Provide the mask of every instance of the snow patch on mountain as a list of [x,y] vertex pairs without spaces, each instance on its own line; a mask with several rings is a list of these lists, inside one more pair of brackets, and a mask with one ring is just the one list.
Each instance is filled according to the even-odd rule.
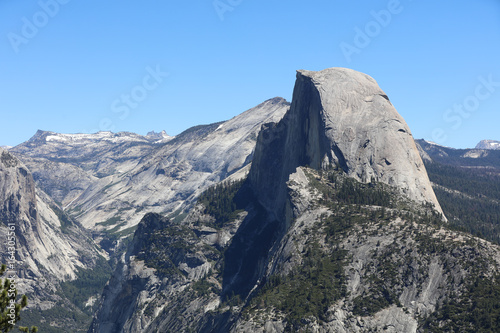
[[490,140],[482,140],[477,144],[475,148],[478,149],[499,150],[500,150],[500,141]]

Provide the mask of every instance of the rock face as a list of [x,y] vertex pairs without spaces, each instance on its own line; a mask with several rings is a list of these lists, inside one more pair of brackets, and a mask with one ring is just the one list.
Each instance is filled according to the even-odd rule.
[[30,273],[25,273],[28,277],[32,274],[37,278],[46,278],[45,272],[57,279],[62,280],[74,278],[76,268],[85,266],[79,259],[78,251],[83,249],[68,235],[62,234],[62,223],[57,215],[57,205],[44,193],[37,188],[30,172],[15,156],[0,148],[0,200],[2,204],[0,211],[1,228],[6,228],[8,223],[14,223],[16,227],[16,235],[20,246],[19,259]]
[[290,104],[281,98],[273,98],[225,122],[193,127],[175,137],[170,137],[163,133],[148,133],[147,137],[131,133],[61,134],[40,131],[29,141],[11,150],[26,163],[40,186],[64,206],[68,213],[87,228],[100,230],[105,229],[123,230],[135,227],[146,213],[169,213],[182,210],[190,205],[203,190],[229,176],[237,178],[245,175],[252,158],[256,140],[263,123],[280,121]]
[[146,138],[151,139],[159,140],[163,141],[167,141],[173,138],[167,134],[165,130],[162,131],[158,133],[154,131],[151,131],[147,133]]
[[35,184],[26,167],[16,158],[4,149],[0,148],[0,201],[2,205],[0,212],[0,218],[4,224],[13,223],[20,221],[26,221],[35,229],[39,229],[38,218],[38,214],[36,208],[36,197]]
[[49,194],[52,198],[68,208],[73,203],[73,207],[77,207],[78,199],[87,189],[103,187],[107,185],[106,179],[113,175],[125,173],[135,167],[139,162],[141,158],[163,143],[167,142],[172,138],[165,135],[162,139],[158,136],[151,135],[146,137],[132,133],[124,132],[120,133],[102,132],[91,134],[63,134],[39,130],[30,140],[13,148],[12,153],[17,155],[28,167],[32,172],[35,179],[42,189]]
[[408,126],[390,102],[388,97],[371,77],[349,69],[339,68],[332,68],[317,72],[298,70],[291,108],[282,121],[276,124],[267,124],[259,135],[250,180],[256,192],[262,195],[260,202],[276,214],[282,214],[283,205],[286,194],[284,185],[292,172],[299,166],[309,165],[314,168],[324,168],[330,165],[338,165],[351,177],[364,182],[379,181],[398,188],[411,199],[421,203],[430,203],[440,212],[440,206],[433,192],[421,159]]
[[[30,308],[49,309],[55,305],[60,296],[56,296],[57,285],[61,282],[75,279],[78,268],[86,269],[93,267],[99,255],[93,243],[84,230],[69,220],[61,210],[59,206],[42,191],[38,189],[28,168],[10,153],[0,148],[0,234],[6,239],[9,225],[14,225],[17,246],[16,255],[16,262],[12,271],[17,272],[19,292],[28,294],[30,299]],[[7,263],[7,250],[2,252],[3,259],[1,263]]]
[[[187,206],[207,187],[225,178],[239,179],[248,173],[257,136],[263,123],[280,120],[290,104],[281,98],[273,98],[226,122],[194,127],[175,137],[170,137],[164,132],[159,133],[151,132],[144,136],[125,132],[121,133],[101,132],[93,134],[62,134],[40,130],[28,141],[14,148],[11,153],[1,151],[7,168],[0,171],[0,191],[2,222],[19,221],[19,234],[21,275],[27,278],[19,282],[20,292],[27,292],[34,317],[52,318],[40,326],[43,331],[53,325],[77,332],[83,329],[97,292],[89,298],[110,267],[100,256],[98,244],[112,255],[121,250],[119,238],[130,234],[143,216],[149,212],[169,213]],[[70,300],[56,293],[64,282]],[[83,293],[73,294],[74,285],[90,286]],[[6,234],[8,228],[2,223],[1,234]],[[77,325],[71,318],[70,311],[79,321]],[[92,230],[93,241],[85,226]],[[95,273],[89,273],[88,269],[94,269]],[[82,305],[82,297],[87,297]]]
[[477,144],[475,148],[478,149],[479,149],[500,150],[500,141],[490,140],[482,140]]
[[[447,230],[424,167],[408,127],[373,80],[366,75],[345,69],[330,69],[320,72],[299,71],[292,105],[281,121],[265,124],[259,134],[248,179],[241,183],[221,185],[206,194],[184,219],[175,222],[155,214],[145,215],[127,252],[106,288],[89,332],[147,332],[170,331],[223,332],[363,332],[386,327],[389,332],[415,332],[434,325],[433,316],[441,318],[435,322],[444,326],[449,324],[436,310],[453,300],[456,290],[464,310],[467,299],[466,290],[480,269],[493,276],[499,273],[495,263],[500,262],[499,248],[470,236]],[[471,264],[476,260],[481,264],[477,267]]]
[[[79,268],[90,269],[80,283],[92,287],[95,279],[110,272],[97,270],[98,251],[84,229],[66,216],[64,210],[93,230],[106,229],[109,237],[120,237],[137,228],[103,292],[89,332],[115,333],[156,332],[362,332],[373,331],[404,332],[482,330],[500,317],[500,247],[463,233],[447,229],[418,152],[431,162],[438,156],[462,154],[440,147],[416,146],[407,125],[372,78],[348,69],[334,68],[318,72],[298,71],[292,106],[280,98],[271,99],[229,121],[194,127],[173,138],[162,132],[142,136],[131,133],[63,134],[39,131],[30,141],[12,149],[26,164],[0,148],[0,236],[5,237],[8,222],[18,225],[21,290],[33,293],[35,307],[47,309],[55,306],[77,310],[64,295],[54,295],[64,281],[79,276]],[[64,312],[55,320],[63,331],[81,332],[84,325],[68,325],[67,317],[78,317],[81,313]],[[468,161],[478,151],[497,165],[496,151],[475,150],[456,157]],[[35,185],[36,181],[57,203]],[[166,217],[158,213],[180,212]]]
[[[186,221],[198,221],[204,215],[195,209],[184,223],[175,223],[154,213],[147,214],[138,226],[137,232],[124,257],[104,290],[99,309],[88,332],[116,333],[121,332],[159,332],[184,331],[194,316],[199,319],[205,314],[203,310],[200,314],[199,309],[214,310],[221,303],[216,296],[208,300],[193,298],[191,283],[195,283],[211,275],[212,263],[221,256],[216,249],[225,243],[221,234],[230,239],[238,225],[238,221],[220,231],[200,225],[195,226]],[[151,262],[157,262],[156,268],[151,267]],[[217,279],[212,280],[217,284]]]
[[[482,286],[498,288],[500,283],[495,277],[499,275],[500,253],[499,247],[465,234],[434,225],[443,221],[436,215],[430,221],[428,216],[403,208],[395,201],[386,207],[366,196],[361,205],[348,203],[349,198],[341,196],[341,189],[354,185],[349,192],[381,190],[383,185],[363,185],[337,171],[320,172],[300,166],[289,178],[287,185],[290,209],[294,220],[284,233],[269,228],[271,221],[252,199],[232,218],[220,221],[216,215],[205,214],[204,204],[197,205],[183,221],[176,223],[155,214],[148,214],[141,222],[127,253],[105,289],[100,306],[88,333],[139,332],[143,333],[164,332],[290,332],[363,332],[380,331],[413,333],[440,328],[447,332],[470,326],[468,304],[480,301]],[[205,204],[214,207],[224,201],[217,201],[225,192],[218,192]],[[500,293],[487,289],[492,300]],[[237,196],[249,190],[243,185]],[[450,315],[463,321],[455,324]],[[278,223],[286,222],[283,215]],[[272,239],[270,248],[266,239]]]

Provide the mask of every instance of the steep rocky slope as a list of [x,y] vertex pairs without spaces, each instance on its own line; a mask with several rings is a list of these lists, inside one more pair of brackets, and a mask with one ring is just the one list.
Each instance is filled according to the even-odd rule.
[[[500,290],[499,270],[500,252],[497,246],[464,233],[450,230],[442,216],[417,150],[406,125],[371,78],[353,71],[342,69],[330,69],[319,73],[299,71],[291,108],[280,122],[265,125],[259,136],[250,173],[246,180],[221,184],[201,195],[197,204],[183,220],[172,220],[156,214],[147,214],[140,224],[126,254],[106,287],[97,312],[89,332],[279,332],[290,331],[313,332],[358,332],[381,331],[393,332],[456,331],[500,328],[498,317]],[[394,156],[388,147],[392,147],[401,154]]]
[[[61,283],[77,279],[79,270],[94,268],[100,257],[99,251],[84,229],[70,220],[62,211],[60,207],[41,190],[37,188],[31,174],[25,165],[10,153],[0,148],[0,233],[3,239],[7,239],[7,233],[11,225],[15,227],[16,250],[15,255],[16,261],[12,270],[18,278],[19,293],[26,293],[30,300],[30,308],[24,316],[30,318],[29,313],[38,313],[42,310],[50,310],[63,304],[67,307],[74,307],[75,313],[79,311],[77,307],[57,291]],[[74,327],[73,319],[55,325]],[[7,263],[8,252],[5,247],[2,253],[2,262]],[[36,325],[40,323],[30,322]]]
[[[290,177],[288,188],[293,221],[285,233],[281,233],[279,226],[284,220],[274,223],[252,194],[248,182],[222,186],[204,199],[181,224],[154,214],[147,215],[139,226],[129,251],[105,289],[99,310],[89,332],[282,332],[289,331],[312,332],[423,332],[426,327],[434,332],[460,330],[472,324],[472,329],[486,326],[472,321],[473,310],[486,321],[496,318],[497,311],[488,316],[489,308],[497,306],[500,295],[499,264],[500,252],[498,247],[464,233],[447,230],[441,218],[400,197],[399,191],[381,183],[363,184],[349,178],[340,170],[321,171],[300,167]],[[233,211],[224,218],[223,210],[206,208],[222,207],[227,200],[234,203]]]
[[131,232],[144,215],[149,212],[166,213],[181,212],[207,187],[229,176],[239,177],[238,172],[244,175],[251,160],[257,136],[262,124],[272,121],[279,121],[290,105],[283,98],[274,98],[263,103],[226,122],[194,127],[173,138],[163,135],[164,139],[156,140],[159,134],[144,137],[130,133],[111,133],[103,132],[93,135],[71,135],[40,132],[31,140],[11,150],[24,161],[33,172],[38,184],[59,201],[67,212],[86,227],[101,230],[106,230],[115,235],[124,230],[120,235]]
[[[145,213],[151,212],[160,213],[181,211],[187,206],[205,189],[225,178],[241,171],[251,162],[257,136],[262,124],[271,121],[278,121],[290,106],[284,99],[276,98],[267,101],[225,122],[191,128],[142,159],[135,168],[126,173],[110,177],[105,190],[88,189],[72,206],[78,205],[85,213],[76,217],[86,226],[91,228],[96,221],[105,221],[111,218],[121,218],[122,228],[128,228],[137,224]],[[140,214],[135,213],[140,209]]]
[[39,130],[31,139],[11,149],[12,153],[16,154],[30,168],[37,183],[55,200],[59,202],[65,207],[72,203],[86,190],[90,187],[95,187],[102,183],[102,179],[118,173],[124,173],[136,166],[142,157],[148,154],[159,145],[167,142],[172,138],[165,134],[151,133],[148,137],[126,132],[119,133],[101,132],[94,134],[62,134]]
[[257,191],[263,195],[261,202],[270,210],[284,208],[279,206],[278,202],[284,203],[284,185],[288,177],[298,166],[309,165],[316,169],[332,164],[337,164],[351,177],[363,182],[380,181],[396,187],[413,200],[430,203],[440,212],[440,207],[433,192],[421,159],[408,126],[392,105],[387,96],[372,78],[364,74],[347,69],[334,68],[318,72],[298,71],[291,109],[280,123],[267,125],[266,130],[260,135],[261,144],[257,146],[250,180]]

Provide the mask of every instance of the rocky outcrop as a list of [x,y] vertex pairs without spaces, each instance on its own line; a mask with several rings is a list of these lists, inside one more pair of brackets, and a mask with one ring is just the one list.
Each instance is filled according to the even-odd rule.
[[227,177],[239,178],[245,176],[252,158],[256,140],[263,123],[278,122],[289,108],[289,102],[277,96],[225,122],[193,127],[174,137],[170,137],[163,133],[149,133],[146,137],[131,133],[63,134],[39,131],[31,140],[12,149],[29,167],[39,185],[64,206],[66,211],[87,228],[101,230],[105,229],[132,230],[147,212],[170,213],[182,210],[189,206],[202,191]]
[[[293,213],[293,222],[265,261],[268,267],[258,281],[273,281],[254,285],[254,290],[258,290],[243,303],[243,312],[231,325],[227,332],[355,332],[385,331],[390,332],[423,332],[425,327],[450,327],[450,320],[440,312],[440,307],[457,299],[455,311],[465,317],[467,304],[470,300],[466,290],[478,284],[475,280],[479,273],[484,279],[483,284],[500,283],[495,277],[499,272],[497,266],[500,261],[500,250],[497,246],[466,234],[448,230],[444,227],[435,227],[440,220],[437,214],[432,224],[414,216],[409,220],[406,210],[368,206],[365,213],[354,205],[344,204],[336,205],[336,195],[331,195],[332,200],[325,200],[325,194],[339,188],[330,182],[345,185],[349,181],[335,172],[320,172],[300,166],[290,177],[287,187],[290,200],[290,209]],[[342,273],[338,277],[344,274],[345,291],[340,298],[332,298],[321,319],[311,315],[311,304],[319,299],[323,305],[329,293],[333,294],[342,288],[336,284],[332,267],[340,255],[344,257]],[[301,313],[292,324],[297,308]],[[327,291],[327,283],[336,286]],[[393,207],[400,206],[393,202]],[[321,280],[322,273],[326,280]]]
[[[28,168],[14,156],[0,147],[0,235],[3,239],[7,239],[7,233],[14,231],[15,235],[15,255],[16,261],[12,264],[6,242],[1,254],[3,263],[9,264],[9,268],[15,275],[17,286],[20,294],[27,294],[29,298],[29,311],[44,311],[63,304],[69,308],[75,306],[59,292],[61,282],[75,280],[79,269],[89,269],[94,267],[100,255],[94,244],[85,230],[73,222],[62,212],[61,208],[45,193],[37,187]],[[64,321],[66,326],[74,328],[72,318]],[[38,326],[39,322],[27,322]]]
[[475,148],[478,149],[499,150],[500,150],[500,141],[490,140],[482,140],[477,144]]
[[399,189],[411,199],[421,203],[431,203],[438,212],[442,212],[433,191],[409,128],[402,117],[398,114],[385,93],[380,89],[375,80],[367,75],[349,69],[333,68],[317,72],[298,70],[291,109],[279,123],[265,125],[259,136],[250,178],[256,192],[262,195],[260,202],[277,215],[282,214],[286,195],[284,184],[296,167],[308,165],[314,168],[325,168],[331,165],[338,165],[351,177],[363,182],[378,181],[386,183]]
[[57,205],[44,193],[36,187],[32,176],[25,165],[20,162],[16,157],[0,148],[0,201],[2,205],[0,211],[1,227],[7,229],[8,223],[15,224],[16,237],[19,244],[18,258],[21,265],[26,270],[22,275],[40,278],[48,278],[45,273],[59,280],[75,278],[76,267],[85,267],[79,259],[78,250],[82,248],[62,232],[62,223],[58,216]]
[[34,181],[26,167],[16,158],[4,149],[0,148],[0,201],[2,205],[0,212],[0,219],[4,224],[13,223],[20,221],[26,221],[36,229],[39,229],[38,217],[38,213],[36,209],[36,193]]
[[[294,221],[278,239],[260,211],[257,215],[251,204],[233,220],[227,221],[216,229],[215,217],[203,213],[203,205],[197,206],[184,221],[174,223],[155,214],[148,214],[140,224],[124,261],[115,272],[104,292],[99,311],[89,332],[168,332],[173,331],[218,332],[362,332],[383,330],[390,332],[421,332],[425,327],[450,326],[449,319],[438,311],[445,305],[453,302],[454,315],[464,318],[469,300],[469,291],[483,285],[495,284],[500,262],[499,247],[462,233],[435,226],[441,221],[436,214],[429,224],[428,216],[394,207],[403,207],[395,200],[388,208],[370,204],[352,205],[338,199],[340,194],[325,200],[325,194],[338,191],[347,184],[358,184],[336,171],[321,172],[300,166],[290,177],[287,187]],[[384,189],[381,184],[373,185],[357,185],[358,190]],[[274,245],[269,248],[265,238],[275,239]]]
[[[222,256],[221,249],[225,248],[238,228],[245,214],[220,229],[208,227],[214,218],[203,213],[203,206],[197,205],[182,223],[177,223],[153,213],[147,214],[142,220],[127,251],[104,290],[98,309],[88,333],[149,332],[161,332],[184,331],[192,325],[202,327],[204,321],[216,320],[227,326],[228,315],[218,319],[204,315],[218,308],[221,302],[220,297],[207,294],[207,289],[221,289],[219,269]],[[209,322],[206,327],[212,327]]]

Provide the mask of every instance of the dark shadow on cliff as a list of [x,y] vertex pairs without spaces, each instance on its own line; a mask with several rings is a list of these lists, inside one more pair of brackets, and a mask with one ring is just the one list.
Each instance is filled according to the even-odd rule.
[[230,300],[235,297],[244,300],[258,281],[264,274],[270,253],[273,246],[280,239],[280,222],[271,218],[264,208],[260,205],[247,181],[235,198],[239,207],[245,205],[249,213],[234,236],[230,245],[224,253],[223,286],[222,296],[225,301]]

